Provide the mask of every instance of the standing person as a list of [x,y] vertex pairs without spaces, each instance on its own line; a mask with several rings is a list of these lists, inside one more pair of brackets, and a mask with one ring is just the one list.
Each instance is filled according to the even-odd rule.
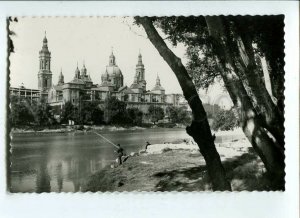
[[118,161],[121,166],[122,164],[122,156],[124,155],[123,151],[124,153],[124,149],[119,145],[121,144],[117,144],[117,148],[118,147],[116,151],[115,152],[117,153],[118,157]]

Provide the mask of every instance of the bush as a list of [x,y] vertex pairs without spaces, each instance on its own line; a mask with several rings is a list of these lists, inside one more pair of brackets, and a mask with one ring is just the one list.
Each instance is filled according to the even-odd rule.
[[191,114],[188,112],[186,107],[185,106],[181,107],[170,106],[166,108],[166,113],[169,118],[170,121],[174,123],[183,124],[187,124],[191,122]]
[[164,112],[163,108],[159,107],[160,106],[151,105],[148,110],[148,114],[149,116],[151,121],[155,124],[160,120],[164,118]]
[[232,130],[236,127],[238,126],[238,120],[235,115],[232,109],[230,110],[221,110],[219,111],[214,119],[212,126],[212,129],[215,131],[219,130],[224,131]]
[[176,124],[172,123],[158,123],[157,125],[158,127],[167,128],[172,128],[176,126]]
[[126,111],[126,103],[121,101],[114,97],[109,97],[111,98],[107,98],[104,103],[104,119],[105,123],[110,124],[124,124],[128,122],[127,120]]
[[167,152],[172,151],[172,149],[168,147],[162,149],[162,153],[166,153]]
[[139,125],[141,125],[143,120],[143,112],[136,108],[128,108],[130,109],[126,109],[127,121],[128,124]]

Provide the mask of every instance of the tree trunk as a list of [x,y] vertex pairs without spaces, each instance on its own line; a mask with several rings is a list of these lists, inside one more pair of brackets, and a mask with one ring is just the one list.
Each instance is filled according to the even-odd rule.
[[277,100],[277,105],[281,112],[282,113],[284,113],[284,73],[283,66],[278,66],[278,64],[273,61],[272,57],[269,57],[270,55],[265,54],[265,56],[267,64],[270,77],[271,84],[272,90],[274,96]]
[[240,109],[240,119],[243,130],[246,136],[251,143],[253,147],[260,157],[270,175],[272,175],[274,179],[275,188],[280,189],[284,189],[284,149],[271,139],[261,124],[259,117],[254,109],[251,99],[248,95],[239,76],[235,73],[237,70],[233,59],[234,55],[231,54],[226,44],[225,39],[223,25],[221,21],[218,17],[206,17],[206,21],[209,29],[209,32],[213,39],[212,45],[217,56],[216,59],[220,66],[220,71],[226,87],[235,106]]
[[[251,40],[246,34],[239,34],[244,31],[237,31],[244,28],[238,24],[234,27],[229,27],[228,21],[221,17],[217,16],[207,16],[205,20],[211,24],[209,28],[216,43],[221,42],[218,46],[214,46],[218,48],[217,52],[223,56],[221,60],[222,64],[227,61],[223,58],[230,55],[232,60],[232,65],[237,75],[248,89],[246,90],[252,101],[256,103],[259,110],[259,114],[261,118],[261,123],[274,137],[281,146],[284,147],[284,116],[272,100],[260,75],[256,63]],[[231,40],[226,37],[233,33],[236,40]]]
[[264,126],[269,130],[276,139],[281,146],[285,145],[284,144],[284,119],[283,115],[278,108],[273,102],[271,97],[268,92],[264,82],[259,74],[256,63],[255,62],[255,58],[251,39],[246,35],[241,34],[241,38],[237,32],[236,36],[239,40],[238,46],[240,55],[241,56],[240,61],[243,69],[243,73],[246,77],[249,86],[257,102],[260,109],[261,116],[264,122]]
[[192,110],[193,116],[193,120],[191,126],[187,127],[187,133],[192,136],[195,141],[198,145],[203,156],[206,162],[208,173],[210,177],[212,184],[213,190],[231,190],[230,183],[226,179],[225,171],[221,162],[220,157],[215,147],[214,140],[212,136],[205,111],[192,80],[189,76],[187,71],[183,65],[180,59],[169,49],[163,40],[154,27],[150,18],[144,17],[135,17],[136,21],[141,24],[144,28],[148,37],[159,53],[168,64],[171,68],[175,74],[179,82],[186,100],[187,100]]
[[227,89],[235,103],[235,107],[239,107],[240,111],[239,115],[240,115],[241,126],[246,136],[251,143],[254,149],[257,153],[263,162],[269,174],[273,180],[273,184],[275,189],[284,189],[284,170],[285,166],[284,161],[284,151],[281,146],[280,146],[270,138],[265,130],[261,125],[260,119],[257,115],[252,104],[251,100],[247,94],[240,80],[234,80],[235,76],[229,72],[226,73],[222,72],[222,76]]

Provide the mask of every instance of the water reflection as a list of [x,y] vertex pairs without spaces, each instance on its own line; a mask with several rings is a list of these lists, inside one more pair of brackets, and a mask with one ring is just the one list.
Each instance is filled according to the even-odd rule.
[[[101,141],[98,137],[91,133],[85,134],[71,133],[73,134],[42,135],[26,134],[14,135],[12,141],[12,165],[10,174],[11,176],[11,192],[51,192],[75,192],[80,191],[84,183],[89,176],[94,173],[113,162],[116,158],[113,147],[105,142]],[[115,143],[120,143],[125,149],[128,154],[133,151],[135,152],[143,148],[146,140],[152,143],[160,143],[188,137],[183,129],[178,129],[166,131],[155,130],[137,131],[108,132],[103,134]]]
[[59,162],[57,166],[56,167],[57,183],[58,188],[58,192],[61,192],[63,187],[63,179],[62,166],[62,162]]
[[50,176],[48,172],[47,163],[45,159],[42,159],[40,163],[41,163],[39,169],[37,170],[36,183],[36,192],[39,193],[45,192],[49,192],[51,191],[50,180]]

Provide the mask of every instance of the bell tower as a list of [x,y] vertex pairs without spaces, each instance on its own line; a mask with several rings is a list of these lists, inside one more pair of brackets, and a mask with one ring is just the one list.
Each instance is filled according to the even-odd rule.
[[39,63],[38,82],[38,89],[41,90],[42,94],[42,96],[48,94],[48,90],[51,88],[52,84],[52,74],[50,65],[51,63],[51,52],[49,52],[48,47],[48,42],[46,37],[46,33],[45,31],[45,36],[43,40],[43,44],[42,48],[39,53]]
[[138,83],[142,86],[144,91],[146,91],[146,85],[145,74],[145,70],[144,65],[142,61],[142,56],[139,50],[138,61],[138,62],[136,66],[136,74],[138,78]]

